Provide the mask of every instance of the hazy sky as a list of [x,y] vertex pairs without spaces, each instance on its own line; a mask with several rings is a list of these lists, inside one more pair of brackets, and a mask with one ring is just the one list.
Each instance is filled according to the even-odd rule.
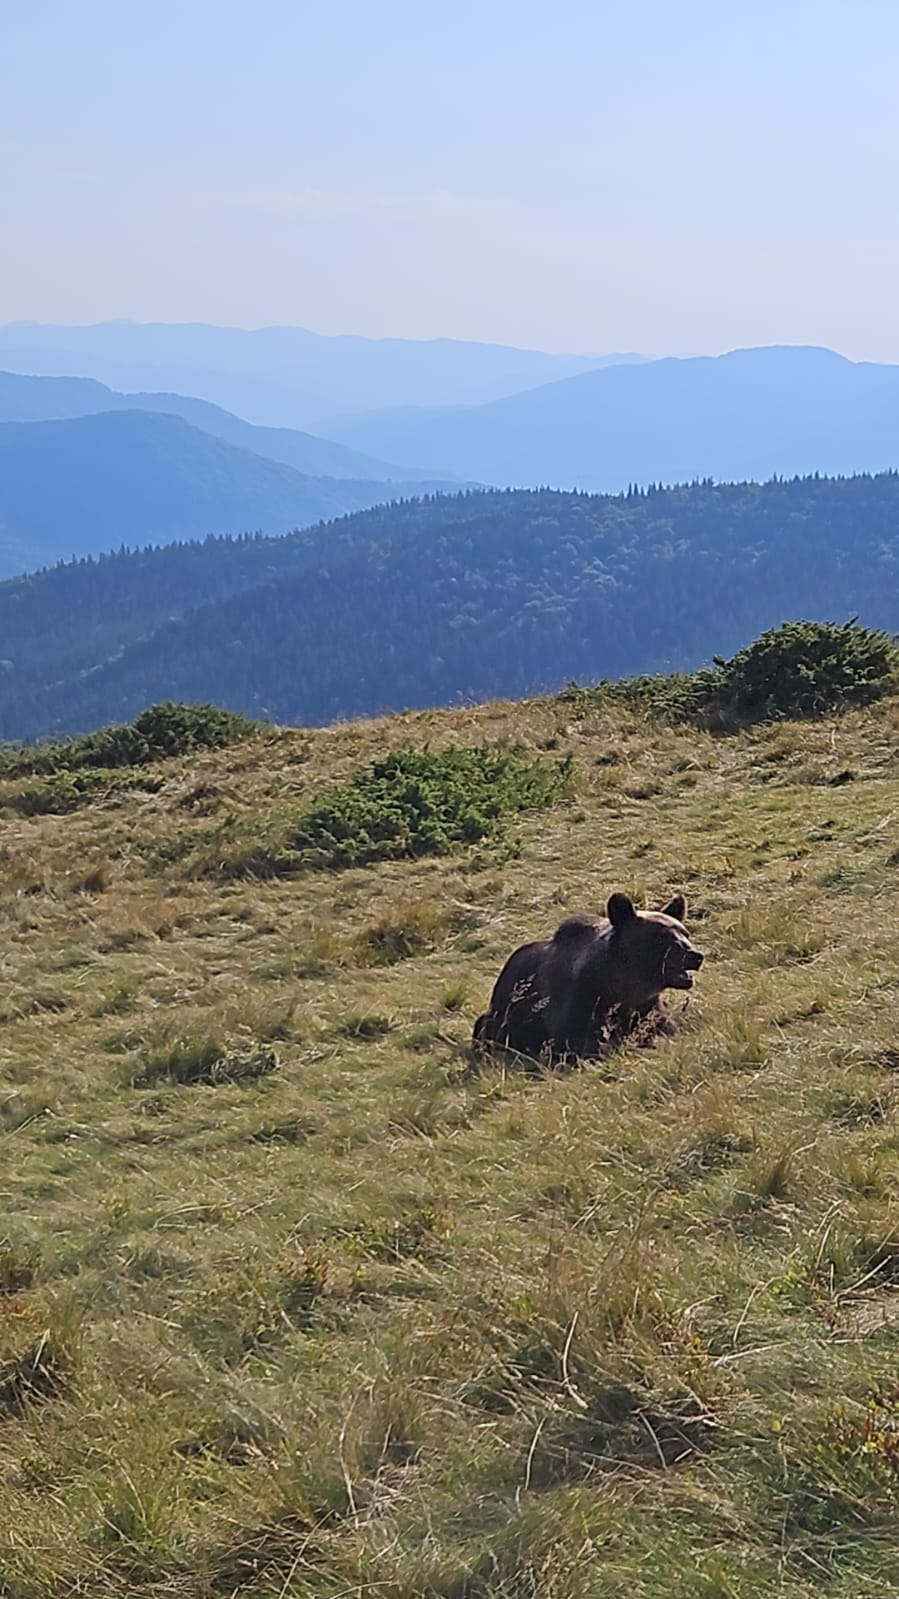
[[710,352],[748,343],[824,343],[855,357],[899,359],[899,0],[0,0],[0,321],[200,320],[249,326],[288,321],[324,332],[475,338],[574,351]]

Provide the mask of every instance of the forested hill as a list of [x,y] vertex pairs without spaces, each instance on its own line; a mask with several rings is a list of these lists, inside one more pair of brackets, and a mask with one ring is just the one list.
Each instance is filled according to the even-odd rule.
[[839,480],[809,479],[729,486],[707,484],[607,497],[549,491],[469,493],[373,509],[284,540],[218,541],[68,566],[0,587],[0,635],[6,660],[0,685],[0,737],[13,738],[92,727],[128,717],[160,698],[206,699],[285,722],[318,723],[369,712],[529,693],[595,678],[695,667],[715,652],[729,653],[786,616],[842,620],[856,613],[869,625],[899,630],[899,474]]

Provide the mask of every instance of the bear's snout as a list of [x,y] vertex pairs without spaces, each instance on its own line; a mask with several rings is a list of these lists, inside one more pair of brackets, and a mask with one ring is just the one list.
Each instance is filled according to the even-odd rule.
[[669,988],[688,990],[693,986],[693,973],[699,970],[704,960],[703,954],[691,946],[680,945],[665,962],[663,968],[664,985]]

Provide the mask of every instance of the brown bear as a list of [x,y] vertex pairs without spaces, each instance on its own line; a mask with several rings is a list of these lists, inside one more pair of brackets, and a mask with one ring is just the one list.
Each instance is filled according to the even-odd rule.
[[551,939],[526,944],[511,955],[496,982],[489,1011],[474,1024],[474,1046],[499,1045],[531,1057],[547,1057],[552,1061],[572,1057],[591,1058],[631,1034],[650,1035],[674,1030],[661,998],[664,988],[689,990],[704,957],[692,944],[683,924],[687,909],[683,896],[678,895],[660,912],[638,912],[627,894],[613,893],[607,904],[607,922],[576,914],[563,921]]

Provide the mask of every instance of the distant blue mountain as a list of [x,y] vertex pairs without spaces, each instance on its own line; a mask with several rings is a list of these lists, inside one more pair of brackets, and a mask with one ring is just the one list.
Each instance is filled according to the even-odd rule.
[[586,372],[484,405],[453,409],[384,411],[350,420],[332,431],[345,445],[389,458],[407,468],[430,461],[459,476],[499,485],[556,487],[615,492],[634,484],[686,482],[709,476],[719,481],[766,480],[774,475],[873,472],[899,465],[899,366],[855,363],[822,348],[772,347],[736,351],[716,358],[667,359]]
[[325,337],[294,326],[246,330],[197,324],[145,324],[114,322],[85,327],[17,323],[0,327],[0,366],[16,372],[46,375],[94,377],[123,390],[163,390],[198,396],[259,424],[321,432],[317,423],[366,410],[399,405],[461,405],[482,403],[613,361],[640,361],[640,356],[561,356],[503,346],[455,341],[372,340],[354,336]]
[[195,428],[177,416],[125,409],[62,420],[0,423],[0,579],[79,556],[223,534],[262,531],[281,534],[389,500],[417,495],[421,484],[389,484],[309,476]]
[[335,443],[294,429],[258,427],[207,401],[172,393],[120,393],[91,378],[24,375],[0,371],[0,422],[61,420],[103,412],[137,410],[177,415],[203,431],[308,475],[382,482],[420,479],[434,474],[399,469]]

